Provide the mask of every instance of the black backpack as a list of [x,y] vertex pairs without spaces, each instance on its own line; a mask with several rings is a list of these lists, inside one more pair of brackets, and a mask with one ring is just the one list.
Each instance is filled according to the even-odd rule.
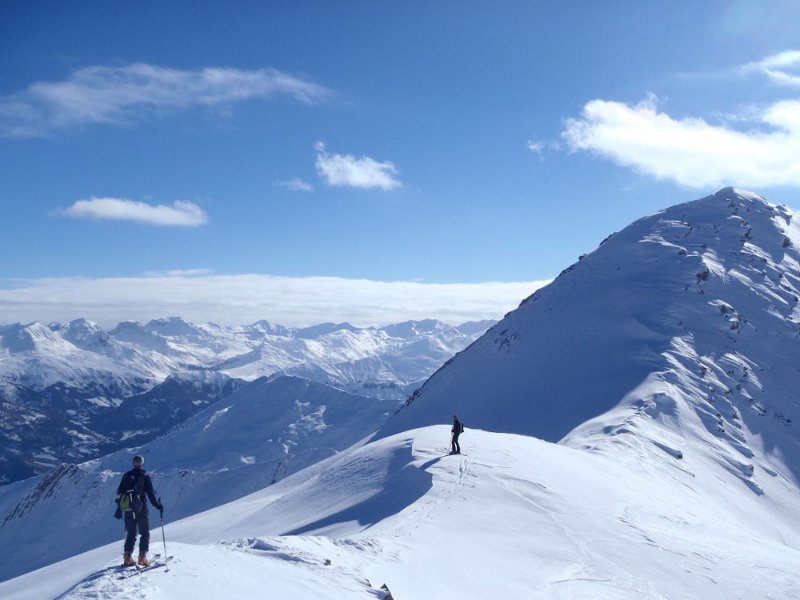
[[125,476],[121,485],[122,491],[119,496],[118,501],[119,508],[121,512],[131,512],[138,513],[142,511],[144,507],[144,489],[146,473],[143,470],[139,475],[134,471],[129,471]]

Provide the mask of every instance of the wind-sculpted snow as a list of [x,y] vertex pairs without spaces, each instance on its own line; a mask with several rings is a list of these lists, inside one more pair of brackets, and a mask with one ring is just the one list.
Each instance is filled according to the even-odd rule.
[[121,580],[113,565],[119,562],[120,543],[109,545],[0,585],[0,596],[21,600],[56,597],[72,600],[95,598],[252,598],[266,596],[300,600],[385,598],[388,589],[395,598],[486,600],[490,598],[629,600],[656,598],[689,600],[799,597],[800,554],[793,493],[775,478],[766,483],[767,505],[743,486],[733,486],[718,476],[717,466],[698,455],[677,460],[646,444],[619,457],[576,449],[523,436],[469,430],[463,437],[464,456],[447,456],[443,451],[450,429],[440,426],[406,432],[348,450],[243,499],[166,526],[168,553],[173,556],[168,574],[163,568]]
[[788,208],[775,206],[753,194],[727,188],[712,196],[665,210],[640,220],[615,235],[524,302],[474,344],[437,372],[382,430],[382,435],[443,421],[457,413],[467,426],[531,435],[581,448],[605,449],[651,443],[670,456],[705,453],[755,494],[762,494],[764,480],[777,477],[795,486],[800,479],[800,368],[796,362],[800,352],[800,221]]

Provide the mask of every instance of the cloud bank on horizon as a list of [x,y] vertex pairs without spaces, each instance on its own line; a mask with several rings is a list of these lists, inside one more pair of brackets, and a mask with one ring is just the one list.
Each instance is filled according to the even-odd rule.
[[[572,152],[587,151],[660,180],[672,180],[681,185],[696,188],[734,183],[741,186],[756,187],[780,185],[800,186],[800,98],[780,100],[736,116],[735,121],[749,124],[747,129],[736,129],[725,123],[712,124],[699,117],[676,118],[658,109],[658,97],[651,94],[643,101],[631,106],[623,102],[595,99],[585,103],[580,117],[566,119],[562,137]],[[800,51],[789,50],[746,65],[736,71],[743,73],[757,73],[782,86],[800,87]]]
[[462,283],[445,284],[397,281],[390,282],[332,277],[283,277],[258,274],[210,275],[206,270],[201,269],[133,277],[95,278],[65,277],[16,281],[12,287],[0,290],[0,314],[4,324],[15,322],[61,322],[83,317],[110,327],[124,320],[147,321],[154,318],[180,316],[194,322],[214,322],[227,325],[240,325],[264,319],[288,326],[305,326],[334,321],[345,321],[357,326],[384,325],[406,320],[432,318],[453,324],[486,319],[498,319],[549,281]]

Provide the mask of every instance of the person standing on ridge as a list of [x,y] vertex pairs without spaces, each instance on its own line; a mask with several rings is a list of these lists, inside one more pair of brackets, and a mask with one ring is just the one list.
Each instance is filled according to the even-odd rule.
[[118,506],[115,516],[120,519],[124,515],[126,538],[124,546],[124,554],[123,567],[136,566],[132,556],[133,550],[136,543],[137,529],[139,534],[139,546],[138,565],[144,567],[150,566],[150,562],[147,558],[147,553],[149,549],[150,530],[147,500],[159,511],[163,512],[163,504],[156,497],[150,475],[143,469],[144,459],[142,455],[135,455],[132,462],[133,468],[124,474],[117,490],[118,497],[117,502]]
[[459,420],[457,415],[453,415],[453,425],[451,431],[452,435],[451,448],[451,454],[460,454],[461,452],[460,446],[458,440],[459,436],[463,431],[463,424]]

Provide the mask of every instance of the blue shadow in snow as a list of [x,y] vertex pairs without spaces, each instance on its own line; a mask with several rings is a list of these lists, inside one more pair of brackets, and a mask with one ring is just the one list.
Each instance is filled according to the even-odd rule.
[[399,451],[394,454],[388,469],[388,476],[381,491],[367,499],[343,510],[285,533],[284,535],[300,535],[344,522],[356,522],[366,529],[388,517],[397,514],[423,496],[432,488],[432,476],[426,469],[442,459],[435,458],[418,467],[408,463],[410,453]]

